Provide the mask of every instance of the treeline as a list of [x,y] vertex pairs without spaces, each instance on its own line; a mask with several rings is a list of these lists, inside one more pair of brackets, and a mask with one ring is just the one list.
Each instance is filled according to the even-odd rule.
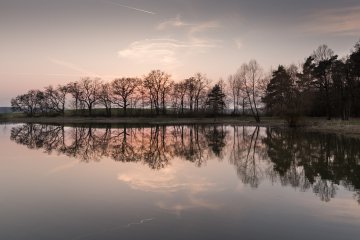
[[360,43],[359,41],[349,55],[341,59],[330,48],[325,45],[321,45],[314,53],[305,60],[300,69],[293,65],[289,67],[280,66],[273,72],[262,100],[265,104],[267,112],[273,115],[282,116],[288,121],[290,125],[296,125],[300,116],[325,116],[329,120],[333,118],[340,118],[347,121],[351,117],[360,117]]
[[171,113],[180,115],[205,113],[207,112],[217,114],[221,113],[225,108],[225,98],[224,89],[218,83],[210,88],[210,82],[205,75],[198,73],[192,77],[176,83],[171,79],[170,75],[159,70],[153,70],[142,79],[138,78],[119,78],[109,82],[105,82],[98,78],[92,78],[86,77],[78,81],[59,86],[55,88],[51,86],[45,87],[44,90],[31,90],[11,100],[12,107],[16,110],[24,112],[29,116],[42,115],[65,115],[66,106],[73,110],[75,114],[86,114],[93,116],[95,107],[104,109],[106,116],[111,117],[113,108],[120,108],[124,116],[128,115],[128,109],[145,109],[152,114],[159,115],[166,115],[171,109]]
[[216,115],[225,113],[225,108],[235,115],[251,114],[258,123],[262,115],[279,116],[287,120],[290,126],[297,125],[299,118],[303,116],[325,116],[329,119],[336,117],[344,120],[360,116],[360,71],[360,42],[358,42],[348,56],[340,59],[328,46],[322,45],[317,49],[299,66],[291,65],[287,67],[281,65],[269,74],[265,73],[258,63],[254,60],[242,65],[235,74],[231,75],[226,82],[220,79],[215,85],[203,74],[198,73],[191,77],[175,83],[168,74],[159,70],[154,70],[142,78],[119,78],[109,82],[104,82],[98,78],[82,78],[81,80],[56,87],[49,86],[41,90],[32,90],[11,100],[11,104],[14,109],[25,112],[30,116],[55,114],[56,115],[65,114],[65,108],[73,109],[74,114],[86,114],[92,116],[95,108],[103,108],[106,116],[110,117],[114,108],[120,109],[123,116],[128,115],[128,109],[142,110],[140,114],[150,113],[156,115],[174,114],[183,116],[215,114]]
[[228,78],[228,91],[232,104],[234,113],[250,109],[256,120],[260,122],[259,111],[259,106],[261,106],[261,112],[271,116],[279,116],[287,120],[290,126],[294,126],[298,124],[299,118],[303,116],[318,117],[325,117],[329,120],[333,118],[340,118],[347,121],[351,117],[360,117],[360,42],[358,42],[348,56],[340,59],[328,46],[324,45],[319,46],[300,66],[291,65],[287,67],[281,65],[268,76],[262,74],[262,70],[254,60],[247,64],[243,64],[236,73]]

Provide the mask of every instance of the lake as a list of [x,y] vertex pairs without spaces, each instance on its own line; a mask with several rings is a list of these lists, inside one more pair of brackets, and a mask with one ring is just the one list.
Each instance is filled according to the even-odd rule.
[[357,239],[360,235],[360,140],[331,134],[272,128],[212,125],[111,127],[106,125],[69,127],[65,126],[30,124],[0,125],[0,144],[1,148],[0,167],[0,240],[33,240],[148,239],[340,239]]

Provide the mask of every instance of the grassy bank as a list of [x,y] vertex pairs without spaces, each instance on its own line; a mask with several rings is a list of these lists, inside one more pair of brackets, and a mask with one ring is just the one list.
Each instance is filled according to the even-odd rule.
[[[58,117],[27,117],[20,113],[11,113],[9,114],[0,114],[0,122],[5,123],[32,123],[55,124],[75,125],[80,124],[92,124],[131,125],[154,125],[159,124],[163,125],[202,124],[226,124],[237,125],[260,126],[286,127],[286,123],[282,119],[270,117],[263,117],[261,123],[256,123],[252,117],[239,117],[227,116],[215,118],[205,117],[183,117],[183,118],[171,116],[135,117],[113,117],[109,118],[103,117],[76,117],[72,116]],[[304,118],[300,127],[307,131],[319,131],[360,137],[360,119],[353,119],[349,121],[334,120],[328,121],[322,118]]]
[[113,117],[109,118],[103,117],[72,117],[68,116],[62,117],[25,117],[20,115],[14,114],[0,116],[0,122],[7,123],[33,123],[56,124],[64,124],[68,125],[75,124],[155,124],[179,125],[182,124],[235,124],[244,125],[273,126],[282,126],[285,124],[282,120],[274,118],[264,118],[261,123],[256,123],[253,118],[249,117],[232,117],[230,116],[213,118],[211,117],[183,117],[163,116],[155,117],[157,116],[149,117]]

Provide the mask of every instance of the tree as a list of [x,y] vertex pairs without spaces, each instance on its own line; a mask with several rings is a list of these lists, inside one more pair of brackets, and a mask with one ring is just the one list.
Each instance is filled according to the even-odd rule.
[[159,70],[154,70],[144,77],[144,81],[143,84],[148,93],[150,100],[151,109],[155,108],[156,114],[158,115],[160,114],[160,110],[162,107],[162,111],[165,115],[166,111],[166,99],[170,93],[173,83],[170,78],[170,75],[166,73]]
[[196,81],[194,77],[189,77],[191,78],[186,79],[187,91],[187,95],[189,107],[190,112],[193,112],[194,106],[194,102],[196,91],[196,85],[195,81]]
[[175,83],[173,89],[173,101],[176,108],[177,102],[178,101],[179,101],[180,107],[180,111],[182,115],[184,114],[185,98],[186,94],[188,90],[187,86],[187,82],[185,80],[178,83]]
[[111,84],[114,104],[118,105],[118,106],[123,108],[124,114],[126,117],[127,113],[127,108],[130,104],[130,100],[132,96],[134,96],[135,93],[137,89],[141,84],[141,80],[136,78],[118,78],[120,79],[115,79]]
[[44,93],[44,100],[46,103],[46,107],[48,112],[52,112],[56,113],[61,114],[64,116],[65,112],[66,96],[69,89],[65,86],[63,86],[59,85],[56,89],[52,86],[51,85],[47,87],[46,86]]
[[82,79],[80,79],[82,80],[78,83],[81,89],[80,100],[87,106],[89,115],[92,116],[92,111],[94,107],[99,101],[99,94],[101,87],[101,83],[102,85],[101,79],[97,78],[92,79],[88,77]]
[[262,97],[266,88],[266,79],[263,75],[263,71],[259,64],[255,60],[251,60],[248,64],[243,64],[237,72],[236,76],[239,80],[242,87],[242,91],[243,91],[249,104],[252,114],[256,122],[260,122],[260,112],[259,108]]
[[28,116],[33,117],[36,112],[40,111],[44,97],[44,93],[39,90],[30,90],[25,94],[23,94],[16,97],[11,100],[11,105],[14,110],[18,110],[23,112],[27,114]]
[[199,111],[199,110],[201,99],[204,99],[206,96],[206,90],[209,84],[209,80],[207,78],[205,74],[197,73],[196,73],[193,78],[195,91],[194,93],[195,111]]
[[301,116],[302,110],[300,94],[296,81],[295,77],[297,72],[296,68],[292,67],[288,69],[280,65],[277,70],[273,72],[272,77],[266,89],[266,93],[264,97],[263,96],[263,101],[266,105],[267,111],[275,115],[283,117],[287,121],[289,126],[292,127],[296,126],[298,118]]
[[233,114],[237,114],[238,110],[239,101],[241,88],[239,86],[237,79],[234,75],[230,75],[228,78],[229,93],[230,91],[233,107]]
[[330,97],[330,93],[332,86],[333,82],[331,72],[332,67],[338,56],[333,54],[335,53],[325,45],[321,45],[313,54],[313,58],[315,62],[315,66],[313,70],[313,74],[314,78],[313,83],[320,91],[320,93],[323,97],[325,103],[327,119],[330,120],[332,117],[332,106]]
[[216,84],[208,94],[206,104],[207,108],[212,111],[212,112],[215,116],[217,115],[224,110],[226,106],[225,101],[225,95],[219,84]]
[[68,93],[71,95],[74,101],[75,112],[77,115],[79,107],[83,106],[82,105],[81,102],[82,88],[81,90],[79,82],[71,82],[67,84]]
[[355,45],[355,46],[346,62],[347,68],[348,69],[347,84],[349,88],[350,100],[350,108],[352,112],[355,116],[360,116],[360,101],[357,100],[360,99],[360,41],[358,41]]
[[113,100],[113,96],[111,87],[110,83],[103,83],[105,84],[101,84],[101,88],[99,92],[99,104],[102,104],[105,108],[106,113],[107,117],[111,117],[111,111]]

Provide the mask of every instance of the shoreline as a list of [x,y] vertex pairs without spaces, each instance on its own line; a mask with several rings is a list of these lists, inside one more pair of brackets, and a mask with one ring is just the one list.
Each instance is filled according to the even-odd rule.
[[[73,125],[92,125],[101,124],[120,125],[181,125],[204,124],[234,125],[268,127],[279,127],[288,128],[284,120],[278,118],[264,117],[259,124],[252,117],[230,117],[208,118],[187,118],[165,117],[113,117],[109,118],[103,117],[35,117],[31,118],[27,117],[14,117],[12,118],[0,117],[0,124],[16,124],[23,123],[46,124],[61,124],[70,126]],[[328,121],[322,118],[306,118],[301,121],[302,125],[297,128],[306,131],[332,133],[348,136],[356,137],[360,137],[360,119],[353,119],[349,121],[333,120]]]
[[100,124],[133,124],[170,125],[202,124],[226,124],[241,125],[264,126],[286,126],[283,120],[279,119],[271,118],[267,118],[262,121],[258,123],[253,119],[249,117],[230,117],[208,118],[203,117],[199,118],[193,117],[194,118],[158,117],[113,117],[109,118],[103,117],[35,117],[31,118],[23,117],[17,118],[0,118],[0,123],[7,123],[11,124],[22,123],[54,124]]

